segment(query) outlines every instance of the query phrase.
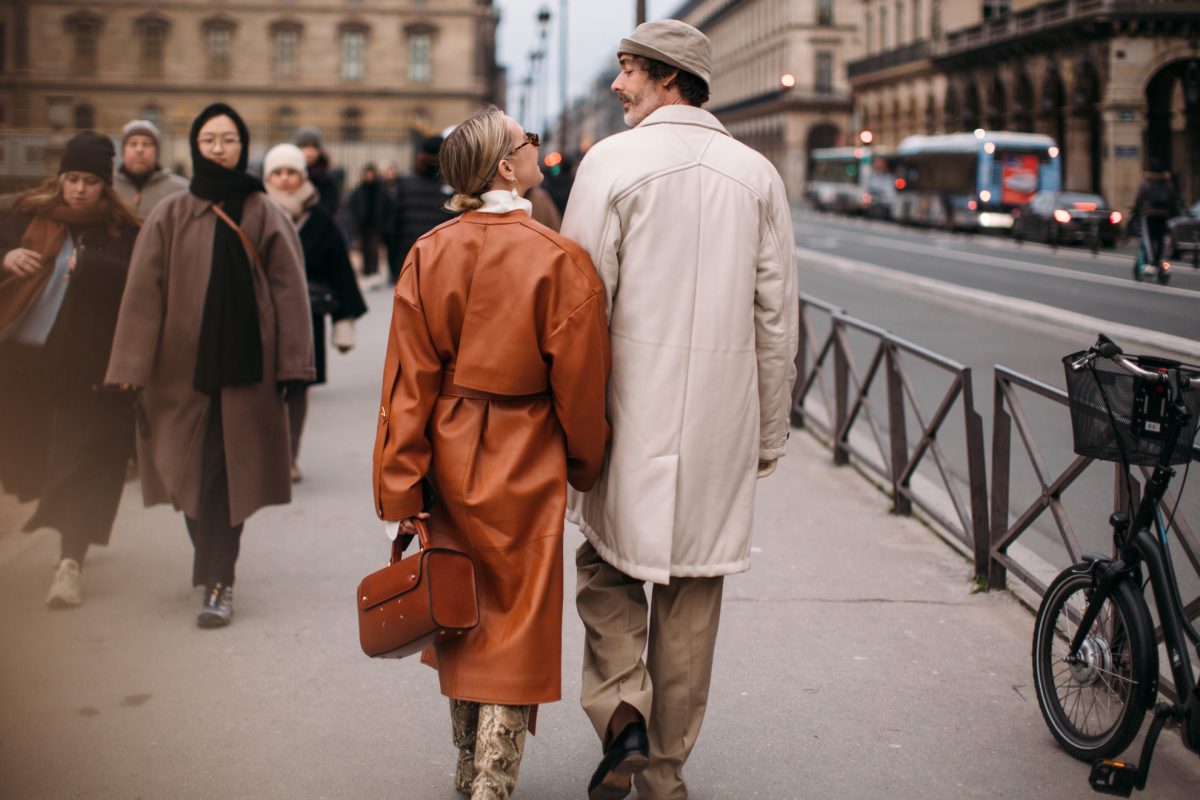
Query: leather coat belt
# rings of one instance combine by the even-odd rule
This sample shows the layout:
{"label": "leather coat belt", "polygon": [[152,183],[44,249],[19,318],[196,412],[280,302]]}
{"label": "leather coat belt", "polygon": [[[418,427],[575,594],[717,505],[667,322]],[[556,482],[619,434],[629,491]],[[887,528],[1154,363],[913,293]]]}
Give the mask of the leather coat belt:
{"label": "leather coat belt", "polygon": [[523,401],[542,398],[547,398],[551,396],[548,388],[535,393],[517,395],[499,394],[461,386],[454,382],[454,371],[446,370],[443,374],[443,381],[440,393],[445,396],[494,401]]}

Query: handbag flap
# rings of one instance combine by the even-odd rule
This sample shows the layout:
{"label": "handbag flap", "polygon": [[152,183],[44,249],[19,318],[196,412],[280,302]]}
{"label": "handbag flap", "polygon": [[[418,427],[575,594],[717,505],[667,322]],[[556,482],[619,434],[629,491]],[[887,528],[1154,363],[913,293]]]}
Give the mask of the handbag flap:
{"label": "handbag flap", "polygon": [[363,578],[358,587],[358,601],[361,609],[368,609],[413,590],[418,584],[425,557],[431,550],[422,550],[410,556],[395,562]]}
{"label": "handbag flap", "polygon": [[436,550],[431,553],[426,565],[430,587],[430,610],[433,618],[441,627],[470,629],[479,623],[478,604],[474,563],[467,554],[451,550]]}

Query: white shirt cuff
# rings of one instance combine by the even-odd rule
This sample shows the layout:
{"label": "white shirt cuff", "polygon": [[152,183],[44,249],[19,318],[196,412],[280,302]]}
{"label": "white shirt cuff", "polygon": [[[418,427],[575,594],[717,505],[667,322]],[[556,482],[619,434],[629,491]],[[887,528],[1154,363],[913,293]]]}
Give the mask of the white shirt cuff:
{"label": "white shirt cuff", "polygon": [[400,533],[400,521],[384,521],[386,535],[391,541],[395,541],[398,537]]}

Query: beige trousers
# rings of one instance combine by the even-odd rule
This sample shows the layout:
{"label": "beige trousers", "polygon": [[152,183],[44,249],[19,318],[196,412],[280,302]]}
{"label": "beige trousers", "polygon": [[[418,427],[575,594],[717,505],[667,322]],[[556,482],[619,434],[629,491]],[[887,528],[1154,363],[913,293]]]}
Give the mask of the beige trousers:
{"label": "beige trousers", "polygon": [[721,605],[723,578],[672,578],[669,585],[653,585],[649,604],[643,581],[630,577],[604,561],[588,541],[577,550],[577,608],[585,629],[581,702],[603,744],[612,715],[623,701],[634,708],[646,719],[650,749],[650,765],[634,780],[640,800],[686,800],[687,792],[681,771],[696,741],[706,709]]}

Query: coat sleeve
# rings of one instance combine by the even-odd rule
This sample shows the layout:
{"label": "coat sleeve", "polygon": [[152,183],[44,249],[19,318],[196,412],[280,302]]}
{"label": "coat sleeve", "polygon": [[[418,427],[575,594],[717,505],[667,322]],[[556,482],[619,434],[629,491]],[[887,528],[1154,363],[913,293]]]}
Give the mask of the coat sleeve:
{"label": "coat sleeve", "polygon": [[560,233],[580,245],[589,256],[605,288],[607,310],[610,315],[617,294],[619,281],[619,266],[618,255],[622,239],[621,221],[610,196],[610,189],[602,165],[586,156],[580,165],[563,218]]}
{"label": "coat sleeve", "polygon": [[276,318],[276,381],[307,381],[315,379],[314,340],[302,249],[294,227],[274,205],[264,198],[264,245],[261,250],[262,266],[264,270]]}
{"label": "coat sleeve", "polygon": [[589,491],[598,479],[610,436],[605,410],[607,383],[611,366],[609,331],[601,292],[596,291],[562,321],[546,340],[543,347],[550,366],[549,379],[557,418],[565,433],[569,483],[579,491]]}
{"label": "coat sleeve", "polygon": [[[366,313],[367,307],[358,285],[349,257],[345,241],[335,223],[322,209],[320,213],[320,238],[322,243],[318,269],[320,279],[329,286],[337,301],[337,311],[331,317],[335,322],[345,319],[354,319]],[[309,224],[317,223],[317,210]]]}
{"label": "coat sleeve", "polygon": [[418,271],[414,265],[414,255],[410,254],[396,289],[385,364],[373,464],[375,506],[380,519],[396,521],[412,516],[424,508],[422,481],[429,473],[432,456],[432,446],[426,432],[433,408],[441,390],[442,364],[429,334],[418,291]]}
{"label": "coat sleeve", "polygon": [[798,295],[791,221],[785,190],[777,178],[773,183],[760,234],[754,310],[760,413],[760,460],[771,461],[783,456],[788,436],[792,387],[796,378],[795,357],[798,344]]}
{"label": "coat sleeve", "polygon": [[121,302],[105,383],[112,385],[127,384],[143,388],[149,382],[157,356],[166,308],[166,289],[165,282],[170,254],[169,242],[172,228],[166,210],[168,204],[159,204],[144,223],[134,245],[127,278]]}

